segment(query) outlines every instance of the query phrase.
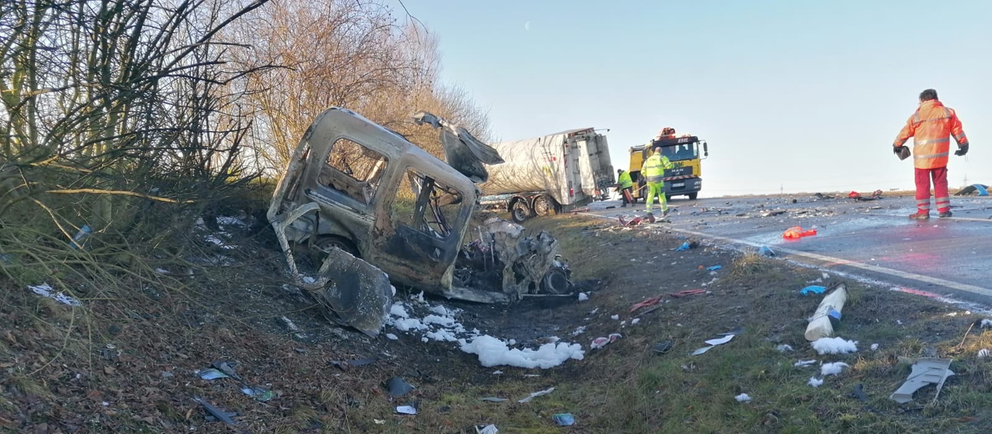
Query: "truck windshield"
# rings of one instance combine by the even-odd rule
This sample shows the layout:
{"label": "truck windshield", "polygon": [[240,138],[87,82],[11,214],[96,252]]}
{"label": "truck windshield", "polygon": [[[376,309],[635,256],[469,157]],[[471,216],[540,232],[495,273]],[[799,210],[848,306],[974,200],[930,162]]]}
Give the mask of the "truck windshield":
{"label": "truck windshield", "polygon": [[662,155],[666,156],[671,161],[680,161],[698,158],[698,143],[690,143],[688,144],[684,144],[662,147]]}

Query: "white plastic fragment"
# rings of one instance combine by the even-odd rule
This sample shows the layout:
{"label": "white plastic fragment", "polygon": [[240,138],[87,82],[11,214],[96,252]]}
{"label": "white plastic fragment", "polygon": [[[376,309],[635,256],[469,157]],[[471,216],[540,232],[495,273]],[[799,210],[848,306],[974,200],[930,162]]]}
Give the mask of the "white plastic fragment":
{"label": "white plastic fragment", "polygon": [[499,430],[498,429],[495,425],[490,424],[484,427],[476,427],[477,434],[497,434]]}
{"label": "white plastic fragment", "polygon": [[81,306],[81,302],[73,297],[68,296],[61,292],[55,292],[46,282],[45,284],[34,286],[29,286],[27,287],[35,293],[44,297],[50,298],[60,303],[67,305],[76,307]]}
{"label": "white plastic fragment", "polygon": [[396,408],[396,412],[400,414],[412,415],[416,415],[417,413],[417,409],[412,406],[407,405],[403,406],[397,406]]}
{"label": "white plastic fragment", "polygon": [[988,349],[983,349],[979,351],[978,350],[977,356],[979,359],[989,357],[990,353],[990,350]]}
{"label": "white plastic fragment", "polygon": [[873,343],[870,347],[871,350],[873,351],[877,351],[879,347],[879,344],[875,343]]}
{"label": "white plastic fragment", "polygon": [[792,351],[793,351],[793,349],[790,345],[786,344],[781,344],[776,347],[777,351],[781,353]]}
{"label": "white plastic fragment", "polygon": [[638,324],[640,320],[639,318],[635,318],[633,319],[632,319],[630,324],[633,325]]}
{"label": "white plastic fragment", "polygon": [[827,363],[821,366],[821,377],[825,377],[829,375],[839,375],[842,371],[844,367],[849,367],[849,365],[843,362],[836,362],[832,363]]}
{"label": "white plastic fragment", "polygon": [[831,354],[844,354],[857,352],[857,342],[846,340],[840,337],[832,337],[830,338],[822,338],[812,342],[811,345],[820,355]]}
{"label": "white plastic fragment", "polygon": [[813,387],[818,387],[823,384],[824,381],[822,379],[818,379],[814,377],[810,377],[810,378],[807,384]]}
{"label": "white plastic fragment", "polygon": [[519,403],[525,403],[530,402],[533,398],[545,395],[550,393],[554,391],[556,387],[551,387],[551,388],[531,393],[530,395],[524,398],[517,401]]}
{"label": "white plastic fragment", "polygon": [[810,366],[818,362],[815,360],[810,359],[812,360],[800,360],[795,363],[794,364],[795,367],[805,367]]}
{"label": "white plastic fragment", "polygon": [[619,320],[619,315],[617,314],[615,314],[610,317],[613,320]]}
{"label": "white plastic fragment", "polygon": [[386,335],[385,333],[385,337],[390,340],[398,340],[398,337],[394,334],[390,333],[387,333]]}
{"label": "white plastic fragment", "polygon": [[751,401],[752,399],[748,394],[744,393],[741,394],[734,397],[739,402],[746,403]]}
{"label": "white plastic fragment", "polygon": [[578,301],[580,301],[580,302],[589,300],[587,293],[581,292],[580,292],[577,297]]}

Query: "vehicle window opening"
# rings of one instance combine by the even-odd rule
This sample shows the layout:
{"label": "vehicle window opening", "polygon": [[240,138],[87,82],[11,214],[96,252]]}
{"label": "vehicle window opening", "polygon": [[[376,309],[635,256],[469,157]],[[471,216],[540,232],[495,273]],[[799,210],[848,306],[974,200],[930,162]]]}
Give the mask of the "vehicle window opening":
{"label": "vehicle window opening", "polygon": [[375,196],[381,180],[381,175],[385,172],[388,162],[387,158],[383,155],[349,139],[341,138],[334,142],[319,175],[318,182],[322,185],[342,193],[363,204],[370,204]]}
{"label": "vehicle window opening", "polygon": [[431,177],[409,168],[397,192],[397,198],[393,208],[393,222],[396,227],[402,225],[433,236],[439,239],[444,239],[451,235],[451,227],[448,222],[457,218],[462,200],[462,196],[458,191],[443,184]]}

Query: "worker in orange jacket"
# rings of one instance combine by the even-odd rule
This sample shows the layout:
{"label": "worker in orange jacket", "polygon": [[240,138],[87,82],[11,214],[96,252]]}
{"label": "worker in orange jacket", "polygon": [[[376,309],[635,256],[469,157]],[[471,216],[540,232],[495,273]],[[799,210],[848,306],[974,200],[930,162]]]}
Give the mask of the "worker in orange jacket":
{"label": "worker in orange jacket", "polygon": [[913,158],[914,156],[917,212],[908,217],[915,220],[929,220],[930,200],[930,181],[932,177],[939,218],[951,217],[950,205],[947,182],[947,166],[949,153],[950,135],[956,142],[959,149],[953,153],[961,157],[969,151],[969,142],[963,130],[961,122],[953,109],[944,106],[938,99],[937,92],[931,88],[921,92],[919,107],[899,133],[894,143],[894,153],[901,154],[906,152],[904,144],[910,137],[914,137]]}

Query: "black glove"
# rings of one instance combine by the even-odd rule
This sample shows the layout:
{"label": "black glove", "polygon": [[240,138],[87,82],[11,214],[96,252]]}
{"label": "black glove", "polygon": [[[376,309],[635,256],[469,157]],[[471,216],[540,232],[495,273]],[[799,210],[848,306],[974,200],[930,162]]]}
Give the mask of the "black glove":
{"label": "black glove", "polygon": [[969,144],[965,144],[963,145],[959,145],[959,149],[953,153],[957,156],[962,156],[966,155],[969,149]]}

